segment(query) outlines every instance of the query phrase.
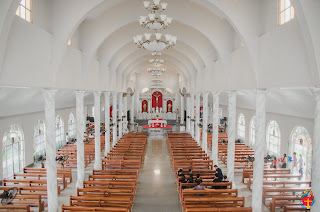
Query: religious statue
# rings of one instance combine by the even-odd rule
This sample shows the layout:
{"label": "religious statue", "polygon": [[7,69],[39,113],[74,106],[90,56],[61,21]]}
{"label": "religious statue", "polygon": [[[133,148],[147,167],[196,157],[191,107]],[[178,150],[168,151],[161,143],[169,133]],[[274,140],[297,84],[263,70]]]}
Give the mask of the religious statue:
{"label": "religious statue", "polygon": [[158,107],[158,99],[161,95],[158,94],[158,92],[154,95],[156,98],[156,107]]}
{"label": "religious statue", "polygon": [[147,112],[147,106],[146,102],[144,102],[143,107],[143,111],[141,112]]}
{"label": "religious statue", "polygon": [[170,102],[168,105],[168,110],[166,111],[171,112],[172,112],[172,106]]}

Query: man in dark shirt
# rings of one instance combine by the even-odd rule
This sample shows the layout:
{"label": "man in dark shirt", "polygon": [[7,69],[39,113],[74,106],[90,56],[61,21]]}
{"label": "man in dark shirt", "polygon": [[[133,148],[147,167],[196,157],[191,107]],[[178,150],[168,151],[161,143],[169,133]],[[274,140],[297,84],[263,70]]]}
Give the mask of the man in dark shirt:
{"label": "man in dark shirt", "polygon": [[215,176],[215,180],[214,178],[213,182],[221,182],[223,179],[223,174],[221,169],[216,165],[214,165],[214,167],[216,171]]}

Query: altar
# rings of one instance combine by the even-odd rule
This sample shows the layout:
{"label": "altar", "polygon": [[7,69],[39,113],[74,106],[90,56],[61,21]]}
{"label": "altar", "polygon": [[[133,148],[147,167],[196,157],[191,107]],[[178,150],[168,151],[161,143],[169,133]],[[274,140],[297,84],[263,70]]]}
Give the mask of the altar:
{"label": "altar", "polygon": [[162,88],[159,88],[155,89],[151,89],[146,92],[139,95],[139,104],[140,104],[137,116],[137,120],[142,120],[161,119],[168,120],[176,120],[177,118],[177,106],[175,103],[175,98],[174,94],[167,91],[166,89]]}

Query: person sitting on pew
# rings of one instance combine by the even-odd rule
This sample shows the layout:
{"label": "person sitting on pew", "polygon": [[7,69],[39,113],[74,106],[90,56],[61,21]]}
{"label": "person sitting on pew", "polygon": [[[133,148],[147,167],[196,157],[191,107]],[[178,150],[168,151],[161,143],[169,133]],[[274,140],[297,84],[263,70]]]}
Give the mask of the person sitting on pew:
{"label": "person sitting on pew", "polygon": [[193,174],[192,169],[189,169],[189,175],[192,174]]}
{"label": "person sitting on pew", "polygon": [[84,137],[87,137],[88,136],[86,132],[84,132]]}
{"label": "person sitting on pew", "polygon": [[188,184],[189,183],[194,183],[193,174],[189,174]]}
{"label": "person sitting on pew", "polygon": [[276,157],[275,156],[273,161],[272,165],[273,163],[273,168],[276,169],[277,167],[278,162]]}
{"label": "person sitting on pew", "polygon": [[223,179],[223,174],[221,169],[216,165],[214,165],[214,167],[216,171],[215,176],[215,180],[214,178],[213,182],[221,182]]}
{"label": "person sitting on pew", "polygon": [[[187,183],[187,181],[184,174],[182,174],[180,179],[179,180],[180,183]],[[182,186],[182,189],[185,189],[186,187],[187,186]]]}
{"label": "person sitting on pew", "polygon": [[[227,178],[227,175],[223,175],[225,176],[222,178],[224,178],[222,182],[229,182]],[[227,189],[227,186],[220,186],[220,189]]]}
{"label": "person sitting on pew", "polygon": [[202,180],[200,178],[200,174],[197,174],[196,177],[196,183],[198,180],[201,184]]}
{"label": "person sitting on pew", "polygon": [[178,172],[178,176],[183,176],[184,174],[183,173],[183,169],[179,169]]}
{"label": "person sitting on pew", "polygon": [[89,138],[94,138],[94,134],[93,136],[92,132],[89,136]]}
{"label": "person sitting on pew", "polygon": [[[207,189],[203,186],[202,186],[200,181],[197,181],[197,186],[196,186],[192,189],[197,190],[205,190]],[[195,194],[198,196],[204,196],[204,194]]]}

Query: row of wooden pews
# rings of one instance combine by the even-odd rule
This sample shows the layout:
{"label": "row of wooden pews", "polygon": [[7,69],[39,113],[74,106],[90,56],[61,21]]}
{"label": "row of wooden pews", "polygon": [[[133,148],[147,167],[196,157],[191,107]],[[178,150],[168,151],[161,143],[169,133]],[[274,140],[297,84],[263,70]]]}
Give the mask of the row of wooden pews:
{"label": "row of wooden pews", "polygon": [[[300,180],[300,175],[290,174],[290,169],[284,168],[280,168],[278,169],[264,169],[263,182],[263,194],[262,199],[264,204],[269,207],[271,212],[275,212],[277,208],[284,208],[286,212],[291,210],[295,211],[305,211],[300,205],[301,197],[301,193],[307,189],[311,188],[311,180]],[[243,171],[242,182],[246,184],[250,190],[253,182],[253,169],[244,169]]]}
{"label": "row of wooden pews", "polygon": [[[247,212],[252,211],[252,207],[245,207],[245,197],[238,197],[238,189],[232,189],[232,182],[213,182],[215,171],[212,170],[213,166],[212,162],[208,156],[188,134],[184,133],[168,133],[167,140],[175,174],[180,169],[184,169],[183,174],[188,175],[189,171],[185,171],[191,169],[192,173],[195,179],[197,174],[200,174],[201,183],[205,188],[205,190],[194,190],[195,183],[180,183],[179,180],[181,176],[177,176],[177,185],[183,210],[184,212],[217,211],[238,211]],[[216,188],[216,186],[220,186],[219,189],[212,189],[212,187]],[[184,178],[190,178],[190,174],[189,176]]]}
{"label": "row of wooden pews", "polygon": [[[45,168],[24,168],[22,173],[15,173],[13,179],[3,179],[2,184],[4,185],[0,187],[0,191],[2,194],[4,190],[5,191],[15,187],[18,188],[18,194],[13,201],[11,205],[0,206],[0,211],[6,211],[10,210],[15,211],[31,211],[31,209],[35,209],[40,212],[45,210],[45,208],[47,205],[47,177]],[[71,169],[57,169],[58,195],[62,190],[66,188],[68,184],[72,182],[72,178]]]}
{"label": "row of wooden pews", "polygon": [[70,206],[62,206],[62,212],[69,211],[101,211],[130,212],[133,204],[138,183],[138,177],[142,164],[148,137],[144,134],[129,133],[123,136],[102,161],[103,170],[93,170],[93,173],[88,176],[88,180],[83,182],[83,188],[77,188],[77,196],[70,196]]}
{"label": "row of wooden pews", "polygon": [[[57,151],[56,156],[57,158],[61,156],[68,156],[68,159],[62,164],[60,164],[62,169],[63,168],[76,168],[77,166],[77,144],[76,143],[72,144],[68,144],[61,148]],[[84,159],[85,167],[87,167],[95,158],[95,140],[90,138],[90,142],[85,142],[84,145]],[[101,143],[101,151],[103,151],[105,147],[105,135],[101,135],[100,141]],[[89,138],[84,138],[87,139]]]}

